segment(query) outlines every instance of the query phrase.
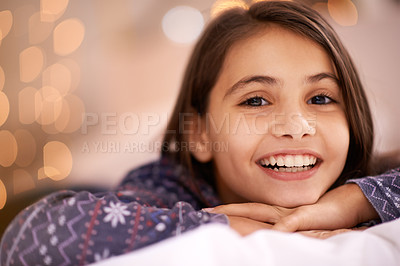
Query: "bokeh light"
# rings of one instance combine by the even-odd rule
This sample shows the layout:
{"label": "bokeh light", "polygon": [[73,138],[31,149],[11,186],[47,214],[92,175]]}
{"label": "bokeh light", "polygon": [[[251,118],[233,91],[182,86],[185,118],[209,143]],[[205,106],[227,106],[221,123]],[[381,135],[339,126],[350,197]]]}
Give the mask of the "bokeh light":
{"label": "bokeh light", "polygon": [[83,23],[79,19],[75,18],[71,18],[63,21],[55,27],[53,35],[53,40],[54,50],[55,54],[63,56],[67,55],[73,52],[78,49],[82,42],[84,38],[85,34],[85,29]]}
{"label": "bokeh light", "polygon": [[58,92],[62,95],[66,95],[70,89],[71,87],[71,79],[72,79],[70,70],[65,66],[59,63],[57,63],[50,66],[43,71],[42,78],[42,85],[52,87],[58,90]]}
{"label": "bokeh light", "polygon": [[61,113],[59,117],[55,122],[55,127],[59,132],[66,133],[70,133],[74,132],[80,128],[82,124],[82,119],[85,112],[85,107],[83,101],[78,97],[71,94],[64,97],[63,106]]}
{"label": "bokeh light", "polygon": [[19,129],[14,132],[14,136],[16,140],[18,148],[18,153],[15,162],[18,166],[22,167],[26,167],[30,165],[33,161],[35,158],[37,148],[36,147],[36,142],[34,136],[28,131],[24,129]]}
{"label": "bokeh light", "polygon": [[5,83],[5,75],[2,67],[0,65],[0,92],[3,88]]}
{"label": "bokeh light", "polygon": [[187,6],[178,6],[169,10],[164,16],[162,20],[162,28],[166,36],[171,40],[178,43],[190,43],[194,41],[200,34],[203,28],[204,24],[204,20],[202,14],[197,9]]}
{"label": "bokeh light", "polygon": [[31,124],[37,120],[40,114],[41,110],[41,98],[39,94],[37,94],[38,90],[32,87],[26,87],[20,91],[18,95],[19,115],[19,121],[23,124]]}
{"label": "bokeh light", "polygon": [[30,82],[34,80],[41,72],[43,67],[44,61],[44,56],[42,51],[43,50],[36,46],[32,46],[24,50],[20,53],[20,78],[22,82]]}
{"label": "bokeh light", "polygon": [[14,136],[10,131],[6,130],[1,130],[0,133],[0,165],[4,167],[8,167],[12,165],[15,162],[17,155],[18,150],[17,143]]}
{"label": "bokeh light", "polygon": [[46,144],[43,149],[43,153],[44,163],[43,172],[45,176],[50,178],[53,180],[58,181],[63,179],[67,177],[70,173],[72,169],[73,162],[71,153],[68,147],[64,143],[57,141],[51,141]]}
{"label": "bokeh light", "polygon": [[0,209],[1,209],[5,206],[7,199],[7,192],[3,182],[0,179]]}
{"label": "bokeh light", "polygon": [[30,17],[29,22],[28,28],[29,30],[29,40],[30,44],[35,45],[33,44],[38,44],[44,41],[49,37],[52,32],[54,25],[53,23],[49,22],[45,22],[41,20],[41,17],[39,12],[37,12]]}
{"label": "bokeh light", "polygon": [[0,126],[2,126],[6,121],[8,117],[10,109],[9,102],[7,97],[5,93],[4,95],[4,92],[0,91]]}
{"label": "bokeh light", "polygon": [[77,89],[80,82],[81,72],[80,67],[77,62],[72,59],[68,58],[61,59],[58,63],[68,68],[70,75],[71,78],[69,92],[73,92],[76,88]]}
{"label": "bokeh light", "polygon": [[8,34],[12,26],[13,22],[13,17],[11,11],[7,10],[3,10],[5,11],[0,11],[0,43],[2,42],[2,38],[3,40]]}
{"label": "bokeh light", "polygon": [[62,107],[63,99],[61,95],[58,90],[52,87],[48,86],[44,86],[36,93],[36,97],[37,101],[36,102],[38,106],[35,107],[40,110],[40,114],[36,121],[42,125],[47,125],[55,122],[61,112]]}
{"label": "bokeh light", "polygon": [[342,26],[352,26],[357,24],[358,20],[358,14],[357,9],[353,2],[350,0],[328,0],[328,10],[330,15],[335,22]]}
{"label": "bokeh light", "polygon": [[35,184],[32,178],[31,174],[30,174],[26,171],[22,169],[17,169],[13,171],[13,182],[14,194],[18,194],[35,188]]}
{"label": "bokeh light", "polygon": [[248,9],[248,7],[247,3],[241,0],[217,0],[213,5],[210,13],[211,17],[215,17],[227,10],[230,9],[238,7],[246,9]]}
{"label": "bokeh light", "polygon": [[41,20],[44,22],[52,22],[56,20],[61,17],[64,13],[68,5],[69,1],[70,0],[41,0],[40,3],[40,12]]}

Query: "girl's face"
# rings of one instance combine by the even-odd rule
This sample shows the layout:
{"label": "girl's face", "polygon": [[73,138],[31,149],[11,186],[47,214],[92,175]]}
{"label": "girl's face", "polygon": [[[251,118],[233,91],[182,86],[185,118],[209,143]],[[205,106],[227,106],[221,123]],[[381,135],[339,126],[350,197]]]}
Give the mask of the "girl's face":
{"label": "girl's face", "polygon": [[205,123],[207,127],[203,134],[209,148],[208,152],[215,165],[218,191],[224,203],[252,201],[287,207],[293,207],[316,202],[338,178],[344,167],[349,145],[349,128],[346,120],[341,92],[338,85],[334,67],[327,53],[316,43],[300,35],[278,26],[270,26],[265,30],[254,36],[236,43],[228,52],[218,80],[210,95],[209,107]]}

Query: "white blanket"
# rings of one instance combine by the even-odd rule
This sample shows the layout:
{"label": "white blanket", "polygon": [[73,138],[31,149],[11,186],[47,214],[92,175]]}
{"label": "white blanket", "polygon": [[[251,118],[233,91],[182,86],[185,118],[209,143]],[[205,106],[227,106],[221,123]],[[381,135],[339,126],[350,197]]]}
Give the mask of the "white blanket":
{"label": "white blanket", "polygon": [[361,266],[392,265],[400,266],[400,218],[398,220],[372,227],[364,231],[357,231],[340,234],[324,240],[316,239],[296,234],[283,233],[269,230],[258,231],[246,237],[242,237],[227,226],[216,224],[206,225],[177,237],[174,237],[134,252],[108,259],[95,264],[99,266],[112,265],[186,265],[203,265],[207,266],[218,265],[297,265],[357,265]]}

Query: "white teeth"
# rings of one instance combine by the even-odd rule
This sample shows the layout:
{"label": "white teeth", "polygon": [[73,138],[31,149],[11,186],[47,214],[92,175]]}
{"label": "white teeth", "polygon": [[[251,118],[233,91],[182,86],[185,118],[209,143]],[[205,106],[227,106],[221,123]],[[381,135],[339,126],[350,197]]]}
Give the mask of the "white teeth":
{"label": "white teeth", "polygon": [[269,162],[271,166],[272,164],[272,166],[276,164],[276,160],[275,157],[271,156],[270,155]]}
{"label": "white teeth", "polygon": [[285,166],[288,167],[293,167],[295,165],[294,162],[294,157],[292,155],[288,155],[286,156],[285,157]]}
{"label": "white teeth", "polygon": [[276,172],[282,172],[293,173],[307,171],[311,169],[313,167],[309,166],[306,166],[308,167],[291,167],[289,168],[283,167],[278,168],[276,167],[272,169]]}
{"label": "white teeth", "polygon": [[287,168],[292,168],[296,167],[297,168],[302,167],[304,168],[311,165],[315,165],[317,161],[316,157],[312,155],[283,155],[285,156],[279,155],[281,156],[270,156],[268,159],[266,158],[260,160],[259,163],[264,166],[278,166],[282,169],[284,165]]}
{"label": "white teeth", "polygon": [[303,159],[303,164],[306,166],[310,165],[310,157],[308,156],[304,156]]}
{"label": "white teeth", "polygon": [[296,155],[294,158],[294,163],[296,167],[299,167],[304,165],[303,162],[303,156],[301,155]]}
{"label": "white teeth", "polygon": [[316,162],[317,158],[316,157],[312,157],[310,161],[310,164],[314,165]]}
{"label": "white teeth", "polygon": [[280,166],[284,166],[285,164],[283,157],[279,156],[277,159],[277,165]]}

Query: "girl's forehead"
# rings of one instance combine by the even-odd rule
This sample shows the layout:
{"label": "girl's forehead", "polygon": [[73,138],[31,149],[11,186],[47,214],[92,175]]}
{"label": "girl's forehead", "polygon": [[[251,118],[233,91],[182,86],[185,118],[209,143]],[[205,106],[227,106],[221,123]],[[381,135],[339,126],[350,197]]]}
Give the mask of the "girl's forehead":
{"label": "girl's forehead", "polygon": [[242,50],[246,49],[250,52],[254,52],[251,48],[262,45],[263,46],[267,46],[269,49],[278,48],[283,45],[288,48],[294,49],[298,49],[298,44],[304,44],[312,48],[316,48],[322,52],[327,54],[324,48],[316,41],[300,33],[277,24],[272,23],[260,27],[259,30],[250,35],[238,40],[232,44],[227,53],[226,57],[235,53],[240,49]]}
{"label": "girl's forehead", "polygon": [[293,63],[299,63],[305,67],[300,70],[321,71],[330,71],[336,74],[334,64],[332,59],[324,48],[315,41],[305,36],[291,30],[278,25],[268,25],[268,27],[264,27],[250,36],[237,41],[231,46],[226,55],[220,73],[222,75],[233,71],[245,74],[246,71],[263,71],[267,69],[271,72],[277,69],[284,68]]}

